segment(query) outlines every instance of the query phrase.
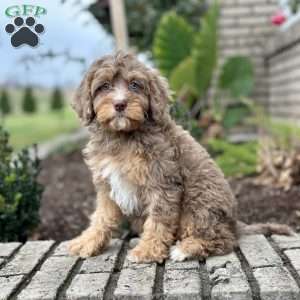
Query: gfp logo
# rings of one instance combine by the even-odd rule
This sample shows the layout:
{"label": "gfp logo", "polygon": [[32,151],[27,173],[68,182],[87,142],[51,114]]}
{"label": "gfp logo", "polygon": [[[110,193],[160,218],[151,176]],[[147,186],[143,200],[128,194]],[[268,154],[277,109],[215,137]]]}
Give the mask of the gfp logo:
{"label": "gfp logo", "polygon": [[25,5],[15,5],[7,8],[5,11],[6,16],[14,19],[13,21],[5,26],[5,31],[11,35],[11,42],[12,46],[16,48],[22,45],[27,45],[32,47],[36,47],[39,43],[39,35],[45,31],[45,26],[39,23],[35,19],[47,14],[47,10],[41,6]]}

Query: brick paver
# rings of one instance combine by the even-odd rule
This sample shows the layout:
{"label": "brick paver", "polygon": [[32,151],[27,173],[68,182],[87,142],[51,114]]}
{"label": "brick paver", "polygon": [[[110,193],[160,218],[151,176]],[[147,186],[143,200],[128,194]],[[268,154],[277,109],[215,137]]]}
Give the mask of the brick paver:
{"label": "brick paver", "polygon": [[154,286],[156,270],[156,264],[139,264],[131,263],[127,258],[125,263],[120,275],[114,295],[116,299],[138,299],[145,300],[152,299],[152,294]]}
{"label": "brick paver", "polygon": [[207,269],[208,269],[211,286],[211,296],[212,300],[221,300],[225,299],[240,300],[251,300],[252,298],[251,290],[245,274],[241,266],[239,259],[235,253],[232,253],[228,255],[215,257],[211,257],[207,259]]}
{"label": "brick paver", "polygon": [[254,270],[254,275],[259,284],[260,290],[260,295],[262,300],[295,300],[300,298],[299,288],[294,280],[286,268],[278,266],[280,267],[273,267],[259,268]]}
{"label": "brick paver", "polygon": [[44,300],[65,299],[70,300],[95,299],[151,299],[155,296],[162,296],[166,299],[207,299],[209,293],[209,300],[252,300],[258,297],[262,300],[283,300],[300,299],[300,250],[298,237],[289,237],[273,236],[270,241],[261,235],[243,236],[240,242],[240,252],[221,256],[208,258],[205,263],[200,264],[198,260],[183,262],[174,262],[167,260],[163,265],[151,264],[133,264],[127,258],[127,247],[122,247],[124,240],[113,240],[107,250],[103,254],[96,257],[80,260],[76,257],[69,256],[65,242],[55,246],[53,241],[29,242],[23,245],[17,244],[1,244],[0,273],[0,299]]}
{"label": "brick paver", "polygon": [[0,299],[3,300],[7,300],[17,288],[21,283],[24,280],[25,276],[23,275],[17,275],[19,276],[4,277],[0,277]]}
{"label": "brick paver", "polygon": [[300,276],[300,249],[289,249],[291,250],[287,250],[284,252],[285,254],[288,258],[290,262],[293,267],[299,274]]}
{"label": "brick paver", "polygon": [[34,276],[24,290],[22,290],[18,298],[20,300],[46,300],[55,299],[59,289],[62,286],[77,260],[79,258],[71,257],[56,257],[54,256],[47,259],[40,269]]}
{"label": "brick paver", "polygon": [[282,265],[283,263],[279,256],[273,249],[271,245],[263,235],[253,235],[251,236],[245,236],[241,238],[239,244],[240,244],[240,248],[246,259],[251,267],[254,268],[268,266],[273,266]]}
{"label": "brick paver", "polygon": [[300,235],[294,236],[293,237],[287,236],[278,235],[274,235],[273,234],[272,239],[277,244],[279,248],[283,250],[288,249],[299,248],[300,250]]}
{"label": "brick paver", "polygon": [[96,273],[109,272],[109,273],[113,271],[116,261],[116,260],[121,249],[122,243],[120,240],[112,240],[109,247],[106,250],[102,255],[94,257],[89,258],[84,261],[80,269],[80,273]]}
{"label": "brick paver", "polygon": [[55,243],[52,241],[43,241],[39,242],[28,242],[21,248],[12,261],[11,261],[2,268],[0,270],[0,276],[9,276],[25,274],[29,274],[37,265],[43,258],[53,245]]}
{"label": "brick paver", "polygon": [[10,243],[0,243],[0,257],[6,257],[4,258],[11,256],[15,250],[19,248],[21,245],[21,243],[16,242],[12,242]]}
{"label": "brick paver", "polygon": [[199,273],[197,269],[172,269],[167,269],[164,275],[163,288],[165,299],[177,299],[188,300],[201,299],[201,283]]}

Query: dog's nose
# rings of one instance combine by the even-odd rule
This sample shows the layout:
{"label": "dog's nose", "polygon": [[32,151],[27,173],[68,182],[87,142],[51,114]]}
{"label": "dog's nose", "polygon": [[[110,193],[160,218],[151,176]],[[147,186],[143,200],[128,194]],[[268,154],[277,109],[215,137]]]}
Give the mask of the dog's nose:
{"label": "dog's nose", "polygon": [[117,103],[114,105],[115,109],[117,112],[121,112],[125,110],[127,106],[127,103],[124,101]]}

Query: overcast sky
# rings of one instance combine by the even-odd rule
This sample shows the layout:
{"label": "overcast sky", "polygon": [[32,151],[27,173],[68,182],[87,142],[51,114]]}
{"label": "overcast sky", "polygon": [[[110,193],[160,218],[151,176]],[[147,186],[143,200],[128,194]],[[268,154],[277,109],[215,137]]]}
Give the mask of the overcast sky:
{"label": "overcast sky", "polygon": [[[57,53],[61,53],[67,50],[72,57],[84,58],[88,66],[95,59],[113,50],[113,40],[92,17],[88,12],[80,12],[85,5],[92,1],[87,0],[80,2],[84,4],[73,5],[76,0],[68,0],[65,4],[61,4],[59,0],[37,0],[24,1],[16,0],[12,1],[4,0],[0,0],[0,84],[10,83],[42,85],[42,86],[51,87],[55,85],[66,86],[73,86],[78,84],[85,66],[77,62],[71,62],[67,63],[63,57],[52,60],[46,59],[41,62],[25,64],[24,57],[29,56],[37,59],[41,53],[45,53],[51,50]],[[5,26],[13,20],[5,15],[6,8],[13,5],[21,5],[24,4],[29,4],[42,6],[47,9],[47,14],[36,20],[45,26],[45,31],[40,37],[40,43],[38,47],[34,48],[24,45],[17,48],[13,48],[10,43],[10,36],[5,31]]]}

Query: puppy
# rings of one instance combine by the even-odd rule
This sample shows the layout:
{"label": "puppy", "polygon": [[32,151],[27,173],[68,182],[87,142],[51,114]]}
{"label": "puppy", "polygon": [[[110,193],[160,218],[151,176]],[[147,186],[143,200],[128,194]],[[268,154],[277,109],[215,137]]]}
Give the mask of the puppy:
{"label": "puppy", "polygon": [[93,175],[93,180],[97,193],[97,208],[91,218],[91,224],[82,234],[69,243],[70,254],[86,257],[100,254],[108,244],[113,231],[117,229],[124,216],[128,218],[133,228],[142,238],[129,255],[130,260],[137,262],[161,262],[168,257],[176,261],[181,261],[193,257],[205,258],[211,255],[221,255],[231,252],[236,245],[238,235],[242,232],[271,232],[290,233],[290,228],[270,224],[250,226],[240,225],[237,221],[237,207],[235,199],[223,174],[204,148],[171,119],[169,112],[170,91],[166,80],[155,70],[147,67],[130,54],[119,53],[104,57],[93,64],[85,76],[77,92],[73,106],[84,125],[89,126],[90,140],[83,152],[85,160]]}

